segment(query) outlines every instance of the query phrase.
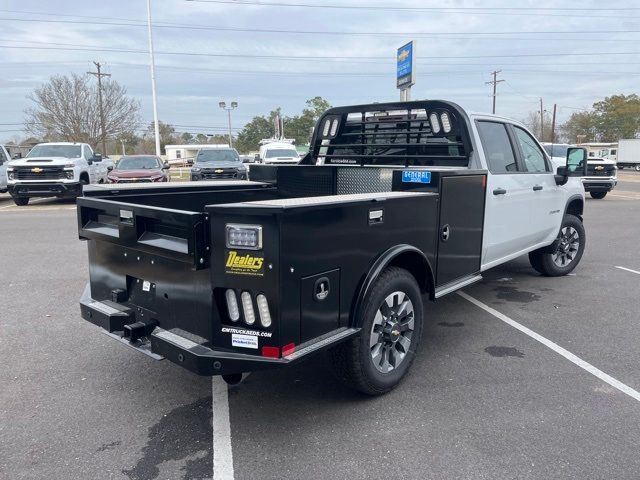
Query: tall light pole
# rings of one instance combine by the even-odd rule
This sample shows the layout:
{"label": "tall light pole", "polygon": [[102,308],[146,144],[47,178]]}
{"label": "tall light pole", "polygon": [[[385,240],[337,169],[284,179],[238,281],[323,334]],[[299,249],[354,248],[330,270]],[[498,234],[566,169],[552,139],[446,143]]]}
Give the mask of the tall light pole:
{"label": "tall light pole", "polygon": [[231,120],[231,111],[238,107],[238,103],[234,101],[233,100],[228,108],[226,104],[224,101],[220,101],[222,102],[219,102],[219,107],[227,111],[228,115],[228,129],[229,143],[230,147],[233,147]]}
{"label": "tall light pole", "polygon": [[151,10],[151,0],[147,0],[148,26],[148,39],[149,43],[150,65],[152,89],[152,100],[154,120],[155,138],[155,145],[156,155],[160,156],[161,152],[160,147],[160,141],[159,126],[157,108],[156,82],[155,77],[155,68],[152,31]]}

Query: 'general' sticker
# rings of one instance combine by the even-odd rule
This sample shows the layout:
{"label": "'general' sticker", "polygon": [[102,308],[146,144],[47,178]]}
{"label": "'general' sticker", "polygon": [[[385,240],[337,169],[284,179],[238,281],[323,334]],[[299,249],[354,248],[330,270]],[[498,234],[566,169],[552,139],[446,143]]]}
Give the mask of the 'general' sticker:
{"label": "'general' sticker", "polygon": [[429,184],[431,181],[431,171],[406,170],[402,172],[402,182],[407,183],[420,183]]}

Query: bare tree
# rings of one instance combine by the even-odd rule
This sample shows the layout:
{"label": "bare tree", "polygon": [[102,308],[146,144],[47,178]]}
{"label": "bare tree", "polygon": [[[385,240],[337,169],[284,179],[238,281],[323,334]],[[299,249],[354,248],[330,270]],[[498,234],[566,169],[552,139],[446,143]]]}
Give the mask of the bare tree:
{"label": "bare tree", "polygon": [[[35,105],[25,111],[25,129],[39,138],[54,141],[72,141],[89,143],[95,148],[101,137],[100,121],[97,86],[91,84],[88,77],[74,74],[70,76],[52,76],[48,82],[38,88],[28,97]],[[127,96],[125,87],[113,80],[105,80],[102,84],[103,105],[105,121],[105,135],[112,138],[134,133],[139,124],[139,103]]]}
{"label": "bare tree", "polygon": [[[551,142],[552,135],[551,131],[552,127],[552,120],[551,115],[549,115],[545,112],[543,123],[544,129],[543,136],[541,136],[540,114],[539,111],[531,111],[522,122],[540,142]],[[558,131],[556,131],[556,143],[558,136]]]}

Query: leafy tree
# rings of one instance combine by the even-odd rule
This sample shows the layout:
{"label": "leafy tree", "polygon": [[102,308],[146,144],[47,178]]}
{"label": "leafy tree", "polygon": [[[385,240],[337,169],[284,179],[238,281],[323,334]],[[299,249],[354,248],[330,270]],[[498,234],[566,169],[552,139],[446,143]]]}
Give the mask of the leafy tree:
{"label": "leafy tree", "polygon": [[208,142],[208,138],[205,134],[199,133],[195,136],[195,142],[193,143],[200,144],[204,144]]}
{"label": "leafy tree", "polygon": [[615,142],[624,138],[636,138],[640,133],[640,98],[637,94],[625,95],[621,94],[608,97],[601,101],[594,103],[591,110],[573,113],[567,121],[562,125],[562,131],[566,139],[571,142],[577,142],[579,137],[581,141]]}
{"label": "leafy tree", "polygon": [[248,123],[244,127],[238,135],[235,145],[238,151],[244,153],[257,150],[258,149],[260,140],[270,138],[274,135],[273,119],[278,112],[279,114],[279,108],[275,111],[272,111],[269,118],[262,116],[256,116]]}
{"label": "leafy tree", "polygon": [[187,144],[192,143],[194,139],[194,137],[191,133],[187,132],[183,132],[180,137],[182,143]]}
{"label": "leafy tree", "polygon": [[595,125],[597,129],[600,141],[607,142],[615,142],[620,139],[629,138],[635,138],[640,132],[640,97],[634,93],[630,95],[614,95],[594,104],[593,106],[595,117]]}
{"label": "leafy tree", "polygon": [[[97,85],[90,82],[88,77],[74,74],[70,76],[53,75],[48,82],[37,88],[28,97],[35,105],[25,110],[25,129],[35,136],[47,140],[85,142],[90,144],[95,148],[101,137],[101,131]],[[106,79],[102,84],[103,109],[105,122],[105,135],[112,138],[134,132],[139,123],[139,103],[127,96],[125,87],[114,80]]]}
{"label": "leafy tree", "polygon": [[[165,153],[165,145],[179,144],[181,138],[176,134],[174,126],[160,121],[158,122],[159,130],[161,151],[161,155]],[[141,145],[142,153],[155,153],[155,123],[151,122],[143,134],[143,138]]]}

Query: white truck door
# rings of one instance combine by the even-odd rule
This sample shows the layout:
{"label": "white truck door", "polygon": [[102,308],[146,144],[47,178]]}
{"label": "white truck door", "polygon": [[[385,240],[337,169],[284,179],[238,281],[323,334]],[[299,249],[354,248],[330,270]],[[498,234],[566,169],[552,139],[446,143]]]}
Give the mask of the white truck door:
{"label": "white truck door", "polygon": [[562,192],[555,181],[552,165],[547,159],[542,148],[532,136],[524,129],[516,125],[511,125],[513,130],[519,152],[533,192],[531,207],[531,215],[530,220],[535,230],[535,235],[532,239],[534,245],[555,237],[559,230],[564,212],[564,197]]}
{"label": "white truck door", "polygon": [[[89,172],[90,183],[97,183],[100,177],[99,172],[99,162],[92,162],[92,164],[87,166],[88,174]],[[87,164],[92,161],[93,157],[93,152],[91,148],[87,145],[83,145],[83,156]]]}
{"label": "white truck door", "polygon": [[490,172],[487,181],[487,196],[483,240],[483,252],[482,265],[484,270],[500,263],[502,259],[522,250],[534,243],[535,230],[530,217],[533,196],[532,183],[517,159],[516,148],[508,132],[506,124],[498,121],[478,120],[477,125],[485,158]]}

